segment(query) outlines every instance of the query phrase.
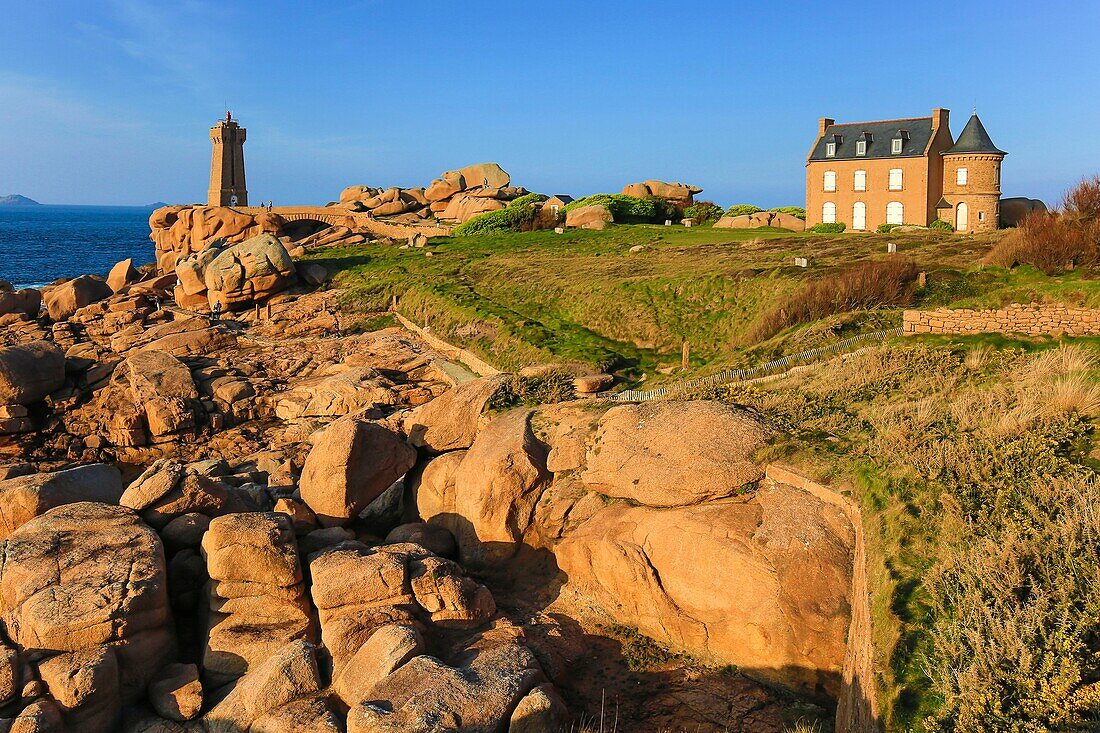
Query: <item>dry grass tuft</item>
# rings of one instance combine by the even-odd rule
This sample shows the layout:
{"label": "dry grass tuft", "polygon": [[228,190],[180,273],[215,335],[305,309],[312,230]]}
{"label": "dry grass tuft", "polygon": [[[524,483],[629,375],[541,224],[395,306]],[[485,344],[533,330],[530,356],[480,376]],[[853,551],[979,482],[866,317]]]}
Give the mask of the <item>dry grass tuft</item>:
{"label": "dry grass tuft", "polygon": [[912,262],[898,256],[885,260],[872,260],[861,262],[839,273],[826,276],[810,282],[771,310],[762,314],[750,328],[745,343],[757,343],[767,339],[787,328],[841,313],[887,306],[900,306],[910,304],[915,293],[918,270]]}
{"label": "dry grass tuft", "polygon": [[1100,416],[1100,385],[1092,381],[1082,374],[1072,374],[1057,378],[1049,388],[1049,399],[1047,403],[1047,414],[1052,415],[1075,413],[1083,416],[1092,417]]}

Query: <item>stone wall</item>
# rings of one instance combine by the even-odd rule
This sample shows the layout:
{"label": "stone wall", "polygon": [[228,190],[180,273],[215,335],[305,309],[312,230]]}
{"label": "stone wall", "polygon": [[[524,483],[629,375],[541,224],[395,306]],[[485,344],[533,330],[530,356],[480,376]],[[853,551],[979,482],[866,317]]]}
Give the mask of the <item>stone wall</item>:
{"label": "stone wall", "polygon": [[923,333],[950,334],[1005,333],[1081,336],[1100,335],[1100,309],[1072,307],[1056,304],[1013,304],[1000,309],[990,310],[958,309],[940,309],[924,311],[908,310],[903,314],[903,335]]}

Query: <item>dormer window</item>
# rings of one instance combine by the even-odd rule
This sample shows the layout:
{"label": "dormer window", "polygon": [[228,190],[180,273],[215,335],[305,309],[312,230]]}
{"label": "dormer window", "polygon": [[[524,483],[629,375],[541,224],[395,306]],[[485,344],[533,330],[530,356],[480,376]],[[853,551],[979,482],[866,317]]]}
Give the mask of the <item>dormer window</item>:
{"label": "dormer window", "polygon": [[863,131],[856,142],[856,156],[865,156],[867,152],[867,147],[869,143],[873,141],[873,137],[871,133],[867,131]]}
{"label": "dormer window", "polygon": [[900,129],[892,140],[891,143],[891,154],[902,154],[905,143],[910,140],[910,135],[908,130]]}
{"label": "dormer window", "polygon": [[830,158],[835,157],[836,153],[836,143],[831,141],[826,143],[826,157]]}

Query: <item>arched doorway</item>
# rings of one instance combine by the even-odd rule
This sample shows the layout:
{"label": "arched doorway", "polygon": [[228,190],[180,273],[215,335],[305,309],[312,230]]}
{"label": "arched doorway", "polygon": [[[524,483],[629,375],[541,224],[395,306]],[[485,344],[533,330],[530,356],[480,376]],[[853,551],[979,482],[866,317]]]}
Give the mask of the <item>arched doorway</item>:
{"label": "arched doorway", "polygon": [[855,230],[862,231],[866,229],[866,206],[864,202],[856,202],[853,207],[852,228]]}
{"label": "arched doorway", "polygon": [[964,201],[958,204],[956,211],[956,222],[955,227],[957,231],[964,231],[968,230],[968,206]]}
{"label": "arched doorway", "polygon": [[903,203],[895,201],[887,204],[887,213],[886,222],[889,224],[893,224],[900,225],[904,224],[904,212]]}

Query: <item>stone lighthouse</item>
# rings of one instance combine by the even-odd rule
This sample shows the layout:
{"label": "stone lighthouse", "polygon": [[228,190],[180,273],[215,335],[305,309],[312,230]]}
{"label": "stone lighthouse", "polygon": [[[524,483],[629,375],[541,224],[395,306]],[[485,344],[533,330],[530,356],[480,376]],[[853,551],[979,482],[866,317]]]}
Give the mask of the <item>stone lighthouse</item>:
{"label": "stone lighthouse", "polygon": [[1001,190],[1001,165],[1006,153],[995,146],[975,111],[952,147],[943,152],[943,198],[937,208],[939,216],[953,225],[958,232],[990,231],[999,227]]}
{"label": "stone lighthouse", "polygon": [[231,113],[227,112],[226,117],[211,128],[212,154],[208,206],[248,206],[243,147],[246,139],[246,129],[239,126],[238,122],[233,119]]}

